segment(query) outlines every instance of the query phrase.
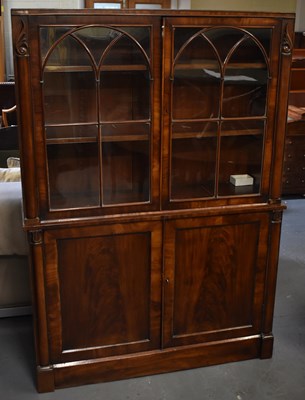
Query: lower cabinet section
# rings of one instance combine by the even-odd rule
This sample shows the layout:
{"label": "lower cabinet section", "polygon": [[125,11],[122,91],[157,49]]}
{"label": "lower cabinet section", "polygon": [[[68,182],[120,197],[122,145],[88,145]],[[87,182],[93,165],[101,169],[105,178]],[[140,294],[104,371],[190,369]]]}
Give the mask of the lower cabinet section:
{"label": "lower cabinet section", "polygon": [[272,319],[282,206],[277,209],[260,212],[243,212],[212,216],[195,215],[186,217],[161,214],[149,221],[147,216],[138,216],[136,220],[86,225],[73,225],[30,233],[32,245],[33,273],[36,284],[36,329],[38,390],[44,392],[60,387],[139,376],[259,357],[270,357],[272,353]]}

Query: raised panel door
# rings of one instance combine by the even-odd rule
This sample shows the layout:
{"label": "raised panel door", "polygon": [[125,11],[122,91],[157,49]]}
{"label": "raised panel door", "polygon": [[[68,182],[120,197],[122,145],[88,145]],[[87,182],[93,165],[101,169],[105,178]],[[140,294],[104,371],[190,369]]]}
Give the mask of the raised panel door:
{"label": "raised panel door", "polygon": [[66,229],[49,230],[45,232],[45,259],[46,297],[49,320],[49,328],[52,338],[50,351],[52,362],[60,362],[87,359],[155,349],[160,348],[160,308],[161,224],[157,222],[145,223],[139,223]]}
{"label": "raised panel door", "polygon": [[259,335],[262,323],[264,290],[267,261],[269,214],[246,214],[176,220],[167,222],[165,229],[165,264],[164,287],[164,331],[163,343],[164,347],[201,343],[217,340],[221,340],[250,335]]}

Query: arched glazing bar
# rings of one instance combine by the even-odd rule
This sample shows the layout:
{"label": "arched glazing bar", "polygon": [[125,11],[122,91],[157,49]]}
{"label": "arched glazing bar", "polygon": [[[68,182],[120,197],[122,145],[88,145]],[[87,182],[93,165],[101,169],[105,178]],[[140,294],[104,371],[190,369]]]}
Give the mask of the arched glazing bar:
{"label": "arched glazing bar", "polygon": [[[150,78],[152,79],[152,75],[150,59],[140,43],[132,35],[125,31],[119,28],[106,25],[91,25],[87,25],[71,29],[71,30],[65,33],[58,39],[54,43],[47,52],[43,61],[42,66],[42,73],[51,55],[54,50],[63,40],[69,36],[73,37],[80,45],[82,45],[91,60],[97,78],[98,76],[99,70],[102,63],[105,58],[108,54],[111,49],[116,43],[120,39],[125,36],[129,38],[138,48],[142,54],[147,64],[148,69],[150,74]],[[90,50],[84,41],[75,34],[82,30],[91,28],[102,28],[111,30],[120,34],[112,40],[104,51],[102,55],[98,64],[96,63],[94,58]]]}

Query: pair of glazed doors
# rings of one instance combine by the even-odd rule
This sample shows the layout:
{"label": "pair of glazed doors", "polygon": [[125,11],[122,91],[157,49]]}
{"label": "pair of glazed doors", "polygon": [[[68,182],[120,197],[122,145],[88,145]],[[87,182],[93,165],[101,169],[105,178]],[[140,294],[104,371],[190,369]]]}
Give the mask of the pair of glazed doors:
{"label": "pair of glazed doors", "polygon": [[[259,197],[267,196],[269,188],[274,110],[270,105],[275,103],[279,56],[274,37],[277,25],[258,26],[256,21],[244,28],[242,19],[202,18],[123,17],[101,17],[101,23],[91,23],[90,18],[82,24],[73,25],[47,24],[39,26],[40,75],[36,76],[41,92],[41,102],[35,106],[43,109],[43,120],[37,130],[45,146],[42,161],[47,159],[42,180],[41,200],[45,212],[90,209],[103,209],[106,214],[114,211],[157,210],[161,208],[190,207],[212,200],[235,199],[240,202],[252,196]],[[249,179],[239,186],[236,176]]]}

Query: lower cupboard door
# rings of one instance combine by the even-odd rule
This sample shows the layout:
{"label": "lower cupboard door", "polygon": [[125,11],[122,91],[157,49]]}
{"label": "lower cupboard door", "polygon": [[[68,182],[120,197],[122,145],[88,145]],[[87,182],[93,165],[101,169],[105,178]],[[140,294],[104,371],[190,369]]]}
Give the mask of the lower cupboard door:
{"label": "lower cupboard door", "polygon": [[261,328],[265,277],[267,261],[269,213],[255,213],[201,218],[173,220],[166,223],[165,232],[165,246],[163,347],[194,344],[240,337],[259,333]]}
{"label": "lower cupboard door", "polygon": [[161,224],[157,222],[134,222],[129,224],[124,224],[49,230],[45,231],[45,270],[47,314],[49,334],[50,358],[53,363],[81,360],[125,354],[153,349],[160,347],[160,310],[161,284],[160,279],[161,257]]}

